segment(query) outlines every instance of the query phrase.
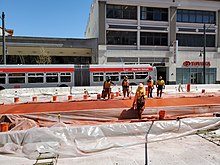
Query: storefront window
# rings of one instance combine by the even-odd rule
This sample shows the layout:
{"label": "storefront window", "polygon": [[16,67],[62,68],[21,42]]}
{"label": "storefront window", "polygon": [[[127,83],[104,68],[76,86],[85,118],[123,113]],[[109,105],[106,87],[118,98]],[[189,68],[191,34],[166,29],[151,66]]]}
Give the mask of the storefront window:
{"label": "storefront window", "polygon": [[[189,84],[187,83],[194,84],[202,84],[203,82],[203,68],[177,68],[176,73],[177,77],[176,78],[176,83],[179,84],[179,83],[184,84]],[[215,84],[216,82],[216,68],[206,68],[206,84]]]}

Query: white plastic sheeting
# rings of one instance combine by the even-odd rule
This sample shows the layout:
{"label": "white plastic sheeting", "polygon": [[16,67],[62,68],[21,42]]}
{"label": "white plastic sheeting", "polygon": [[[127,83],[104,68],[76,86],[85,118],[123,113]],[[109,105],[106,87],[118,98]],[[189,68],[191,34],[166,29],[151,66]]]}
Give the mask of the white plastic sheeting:
{"label": "white plastic sheeting", "polygon": [[[195,134],[199,130],[206,130],[216,128],[220,128],[220,117],[215,117],[211,118],[199,118],[175,120],[156,121],[131,123],[85,126],[72,127],[58,122],[54,127],[46,128],[34,128],[24,131],[16,131],[4,133],[0,133],[0,152],[6,154],[12,154],[15,156],[19,156],[26,157],[30,159],[36,159],[39,153],[49,152],[59,154],[59,158],[78,157],[86,156],[95,154],[98,152],[105,151],[122,147],[127,147],[145,143],[147,138],[148,143],[160,141]],[[148,136],[145,135],[149,132]]]}

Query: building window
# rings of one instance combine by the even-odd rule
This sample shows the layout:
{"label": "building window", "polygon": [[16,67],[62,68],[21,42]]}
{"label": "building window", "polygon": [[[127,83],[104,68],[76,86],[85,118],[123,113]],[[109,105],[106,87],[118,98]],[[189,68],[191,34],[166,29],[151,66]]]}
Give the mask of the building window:
{"label": "building window", "polygon": [[137,32],[132,32],[116,31],[108,31],[106,32],[107,36],[107,44],[110,45],[136,45],[137,43]]}
{"label": "building window", "polygon": [[139,19],[144,20],[159,21],[168,21],[168,9],[166,8],[157,8],[145,7],[141,7],[141,18]]}
{"label": "building window", "polygon": [[215,24],[216,22],[216,12],[211,11],[207,11],[191,10],[177,10],[177,22],[181,22],[196,23],[211,23]]}
{"label": "building window", "polygon": [[137,7],[135,6],[119,5],[107,5],[107,9],[106,16],[107,18],[122,19],[135,19],[136,21],[137,17]]}
{"label": "building window", "polygon": [[[177,34],[177,38],[179,45],[180,46],[197,47],[202,47],[204,46],[203,39],[204,35],[202,34]],[[215,47],[215,35],[206,35],[207,43],[206,41],[206,46],[209,47]]]}
{"label": "building window", "polygon": [[143,45],[155,45],[164,46],[168,46],[168,34],[166,33],[155,33],[145,32],[141,32],[140,37],[140,44]]}
{"label": "building window", "polygon": [[[179,84],[179,83],[184,84],[189,84],[187,83],[196,84],[202,84],[203,82],[203,68],[177,68],[176,71],[176,83]],[[206,83],[209,84],[215,84],[216,82],[216,68],[206,68]]]}

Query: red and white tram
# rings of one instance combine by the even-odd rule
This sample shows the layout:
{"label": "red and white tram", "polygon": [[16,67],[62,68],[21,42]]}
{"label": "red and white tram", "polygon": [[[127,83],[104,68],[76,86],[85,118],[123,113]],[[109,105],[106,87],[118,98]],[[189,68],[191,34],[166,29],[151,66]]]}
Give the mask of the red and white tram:
{"label": "red and white tram", "polygon": [[103,85],[103,82],[107,77],[111,77],[112,81],[118,85],[121,85],[122,80],[124,76],[128,76],[131,84],[137,84],[141,82],[146,83],[147,76],[151,75],[155,81],[157,77],[157,72],[155,67],[153,67],[148,64],[142,64],[140,65],[0,65],[0,89],[15,88],[24,88],[47,87],[60,87],[83,86],[98,86]]}

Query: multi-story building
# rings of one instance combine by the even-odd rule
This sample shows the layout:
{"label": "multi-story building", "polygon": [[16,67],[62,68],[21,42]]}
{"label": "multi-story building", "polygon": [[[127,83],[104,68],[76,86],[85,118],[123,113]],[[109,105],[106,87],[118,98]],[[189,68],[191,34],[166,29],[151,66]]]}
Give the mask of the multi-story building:
{"label": "multi-story building", "polygon": [[147,63],[157,66],[158,76],[162,75],[168,84],[183,83],[183,84],[190,83],[194,84],[199,83],[220,83],[220,1],[216,0],[94,0],[92,5],[88,22],[85,34],[86,37],[98,38],[98,64],[105,64],[115,63],[124,64],[138,63],[142,64]]}

